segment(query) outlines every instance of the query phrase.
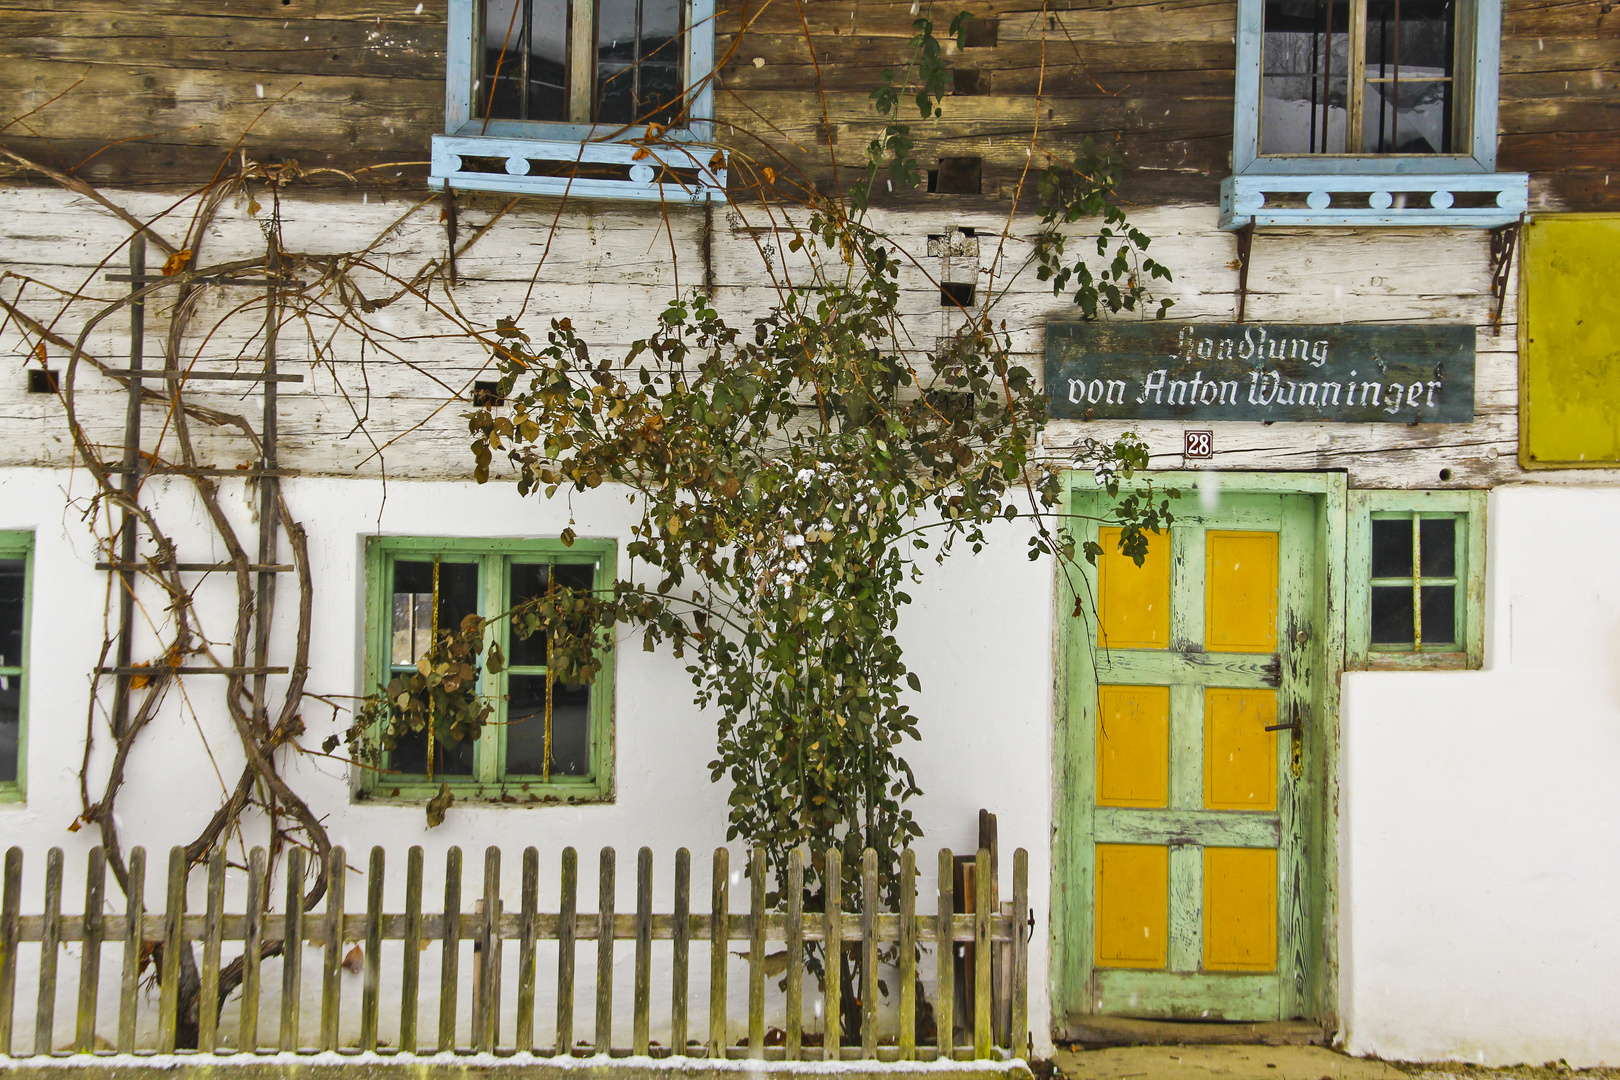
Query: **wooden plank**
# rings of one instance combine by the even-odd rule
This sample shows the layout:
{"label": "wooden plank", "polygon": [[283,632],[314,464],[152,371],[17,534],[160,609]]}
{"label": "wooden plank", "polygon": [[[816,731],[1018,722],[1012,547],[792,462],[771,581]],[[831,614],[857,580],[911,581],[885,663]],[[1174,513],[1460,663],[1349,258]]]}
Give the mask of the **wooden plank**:
{"label": "wooden plank", "polygon": [[561,858],[560,909],[557,932],[558,950],[557,1016],[555,1053],[559,1056],[568,1056],[572,1051],[573,1014],[575,975],[575,949],[577,894],[577,853],[572,846],[564,848]]}
{"label": "wooden plank", "polygon": [[103,935],[105,872],[105,851],[98,845],[89,852],[87,864],[78,1003],[74,1049],[82,1055],[95,1051],[95,1032],[99,985],[100,958]]}
{"label": "wooden plank", "polygon": [[326,861],[327,881],[323,927],[324,942],[322,976],[322,991],[319,1045],[323,1051],[335,1051],[339,1045],[338,1040],[343,952],[343,921],[345,897],[346,863],[345,849],[339,844],[329,850]]}
{"label": "wooden plank", "polygon": [[282,940],[282,990],[278,1047],[284,1053],[298,1050],[301,995],[301,975],[304,934],[304,882],[306,857],[304,848],[293,846],[288,852],[286,860],[286,882]]}
{"label": "wooden plank", "polygon": [[671,1026],[671,1049],[674,1054],[683,1055],[687,1052],[688,1040],[689,955],[691,927],[690,904],[690,852],[682,846],[676,853],[674,891]]}
{"label": "wooden plank", "polygon": [[804,952],[803,901],[804,863],[803,849],[796,847],[789,854],[786,911],[785,945],[786,949],[786,1006],[784,1046],[784,1058],[790,1061],[800,1060],[802,1053],[803,970]]}
{"label": "wooden plank", "polygon": [[1232,811],[1137,810],[1114,807],[1098,807],[1095,812],[1096,840],[1103,842],[1155,844],[1204,843],[1221,846],[1246,847],[1276,846],[1280,830],[1279,817],[1276,813]]}
{"label": "wooden plank", "polygon": [[1028,851],[1020,846],[1014,852],[1011,937],[1012,967],[1012,993],[1009,1047],[1015,1056],[1021,1053],[1033,1058],[1033,1051],[1029,1037],[1028,994],[1028,944],[1025,934],[1025,923],[1029,907],[1028,878]]}
{"label": "wooden plank", "polygon": [[175,1050],[179,1010],[181,949],[191,947],[182,934],[182,918],[185,909],[188,863],[184,846],[177,845],[171,848],[168,868],[165,912],[163,918],[163,951],[159,989],[160,993],[158,1048],[160,1053],[171,1053]]}
{"label": "wooden plank", "polygon": [[455,1048],[457,1009],[458,1002],[461,923],[462,852],[459,846],[451,846],[447,852],[443,915],[437,1047],[440,1053],[452,1052]]}
{"label": "wooden plank", "polygon": [[522,867],[517,988],[515,1046],[518,1052],[532,1052],[534,1048],[534,1018],[536,979],[536,917],[538,902],[538,851],[533,845],[524,849]]}
{"label": "wooden plank", "polygon": [[1203,849],[1194,843],[1169,845],[1169,910],[1166,967],[1171,972],[1191,972],[1200,970],[1203,963],[1203,924],[1204,918]]}
{"label": "wooden plank", "polygon": [[640,1057],[649,1054],[650,1040],[649,1025],[652,934],[652,853],[650,848],[644,846],[638,851],[637,872],[636,940],[634,983],[632,1052]]}
{"label": "wooden plank", "polygon": [[492,1052],[497,1048],[499,1035],[500,937],[500,849],[493,845],[486,847],[484,867],[484,897],[479,941],[480,957],[476,990],[478,996],[475,1012],[478,1021],[474,1034],[474,1050]]}
{"label": "wooden plank", "polygon": [[422,846],[414,845],[408,850],[407,861],[405,931],[402,954],[401,993],[401,1006],[399,1028],[399,1048],[401,1052],[414,1054],[416,1050],[419,1013],[420,958],[423,947],[421,901],[424,864],[424,852]]}
{"label": "wooden plank", "polygon": [[11,1056],[12,1048],[19,927],[21,881],[23,865],[23,853],[20,847],[14,846],[6,851],[3,891],[0,895],[0,1055]]}
{"label": "wooden plank", "polygon": [[1273,975],[1255,975],[1152,972],[1126,969],[1100,969],[1095,972],[1096,999],[1103,1002],[1102,1008],[1109,1012],[1145,1018],[1248,1021],[1276,1017],[1278,1006],[1278,979]]}
{"label": "wooden plank", "polygon": [[239,1052],[257,1053],[263,935],[269,887],[266,852],[262,847],[256,847],[250,852],[245,910],[242,994],[240,1004],[239,1032],[237,1046]]}
{"label": "wooden plank", "polygon": [[750,855],[749,982],[748,1056],[752,1059],[764,1059],[765,1014],[764,995],[766,934],[765,929],[766,862],[764,848],[755,848]]}
{"label": "wooden plank", "polygon": [[937,864],[937,900],[935,933],[937,973],[935,1010],[937,1029],[936,1045],[938,1057],[947,1061],[954,1056],[954,966],[955,948],[952,939],[954,912],[954,857],[949,848],[941,848]]}
{"label": "wooden plank", "polygon": [[879,994],[877,988],[877,916],[880,903],[877,881],[877,858],[875,850],[869,847],[862,854],[861,964],[861,1042],[863,1059],[874,1060],[877,1053],[877,1008]]}
{"label": "wooden plank", "polygon": [[34,1054],[49,1056],[52,1048],[57,976],[60,952],[61,926],[61,900],[63,869],[63,853],[61,848],[53,846],[48,850],[43,905],[43,920],[39,969],[38,997],[34,1034]]}
{"label": "wooden plank", "polygon": [[370,853],[367,875],[367,900],[365,923],[362,995],[359,1044],[362,1052],[374,1052],[378,1046],[379,999],[382,932],[381,924],[384,895],[386,857],[383,847],[374,845]]}
{"label": "wooden plank", "polygon": [[913,1060],[916,1056],[916,1019],[915,1010],[917,977],[916,890],[915,852],[907,846],[901,853],[898,892],[900,925],[898,945],[899,1013],[898,1050],[901,1060]]}
{"label": "wooden plank", "polygon": [[219,979],[222,947],[221,943],[225,886],[225,856],[222,848],[215,848],[208,858],[203,957],[200,970],[197,1050],[212,1054],[218,1050]]}
{"label": "wooden plank", "polygon": [[725,1060],[727,1047],[727,1017],[726,1000],[727,978],[727,950],[729,935],[729,850],[717,847],[713,856],[712,889],[712,918],[709,926],[710,946],[710,976],[708,1053],[711,1060]]}
{"label": "wooden plank", "polygon": [[824,1017],[823,1058],[832,1061],[840,1060],[842,1043],[842,989],[841,982],[843,930],[842,921],[842,868],[841,851],[835,847],[826,850],[823,876],[824,930]]}
{"label": "wooden plank", "polygon": [[996,909],[991,897],[993,877],[990,868],[990,856],[986,849],[980,848],[976,854],[974,866],[975,916],[974,955],[974,1058],[985,1059],[993,1055],[993,1045],[991,1023],[991,968],[992,956],[990,927]]}
{"label": "wooden plank", "polygon": [[598,1054],[607,1054],[611,1049],[614,934],[613,929],[616,893],[616,852],[611,846],[603,846],[599,858],[599,881],[595,1026],[595,1049]]}

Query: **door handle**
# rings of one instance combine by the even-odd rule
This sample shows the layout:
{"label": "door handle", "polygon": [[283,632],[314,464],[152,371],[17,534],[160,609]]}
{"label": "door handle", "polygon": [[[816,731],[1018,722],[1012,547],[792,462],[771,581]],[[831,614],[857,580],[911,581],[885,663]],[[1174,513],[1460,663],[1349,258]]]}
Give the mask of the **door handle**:
{"label": "door handle", "polygon": [[1263,730],[1270,732],[1284,730],[1289,730],[1296,733],[1300,733],[1302,729],[1301,721],[1295,720],[1291,722],[1267,726]]}

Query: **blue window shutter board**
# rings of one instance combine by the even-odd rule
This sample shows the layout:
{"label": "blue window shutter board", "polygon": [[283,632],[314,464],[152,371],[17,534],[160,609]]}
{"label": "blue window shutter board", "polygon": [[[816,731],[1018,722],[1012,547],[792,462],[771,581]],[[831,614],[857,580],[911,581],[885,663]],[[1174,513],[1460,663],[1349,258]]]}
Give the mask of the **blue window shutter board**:
{"label": "blue window shutter board", "polygon": [[1236,45],[1236,71],[1234,137],[1232,168],[1234,174],[1242,174],[1250,170],[1258,158],[1260,121],[1262,31],[1263,27],[1264,0],[1239,0]]}
{"label": "blue window shutter board", "polygon": [[446,132],[455,132],[472,119],[472,84],[477,45],[475,24],[476,0],[450,0],[447,16],[446,85]]}
{"label": "blue window shutter board", "polygon": [[[1436,226],[1493,228],[1516,221],[1527,208],[1529,178],[1523,173],[1490,173],[1486,174],[1297,176],[1249,175],[1229,177],[1221,183],[1219,228],[1233,230],[1252,224],[1259,226]],[[1298,205],[1302,194],[1306,205]]]}

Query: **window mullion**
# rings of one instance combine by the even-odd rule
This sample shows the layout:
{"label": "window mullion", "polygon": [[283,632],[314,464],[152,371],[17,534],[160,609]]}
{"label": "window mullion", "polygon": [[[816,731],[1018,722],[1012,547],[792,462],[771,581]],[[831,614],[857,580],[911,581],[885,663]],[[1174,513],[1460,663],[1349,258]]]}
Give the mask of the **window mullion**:
{"label": "window mullion", "polygon": [[1345,148],[1347,154],[1363,154],[1363,92],[1365,84],[1367,0],[1349,0],[1349,68],[1347,74],[1347,90]]}
{"label": "window mullion", "polygon": [[[505,720],[504,679],[500,674],[492,674],[480,663],[480,691],[485,697],[493,699],[494,709],[489,718],[494,722],[475,743],[474,775],[479,784],[498,782],[505,730],[501,723]],[[481,585],[480,608],[482,614],[487,620],[504,610],[503,597],[505,584],[504,561],[500,555],[485,555],[480,561]],[[493,634],[500,634],[497,626]]]}
{"label": "window mullion", "polygon": [[568,51],[568,99],[569,119],[571,123],[588,124],[593,122],[593,103],[595,80],[595,0],[572,0],[570,8],[570,27]]}

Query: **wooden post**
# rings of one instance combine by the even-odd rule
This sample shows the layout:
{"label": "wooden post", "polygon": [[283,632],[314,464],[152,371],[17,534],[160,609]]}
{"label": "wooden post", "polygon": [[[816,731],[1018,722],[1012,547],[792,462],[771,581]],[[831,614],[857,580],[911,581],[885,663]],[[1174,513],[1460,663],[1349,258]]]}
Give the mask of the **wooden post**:
{"label": "wooden post", "polygon": [[294,1052],[298,1049],[301,994],[301,967],[303,939],[303,884],[305,865],[305,849],[295,846],[288,851],[286,867],[286,905],[284,911],[282,949],[283,971],[279,1047],[282,1052]]}
{"label": "wooden post", "polygon": [[257,1053],[261,962],[265,913],[269,891],[266,852],[262,847],[254,847],[250,854],[246,901],[246,926],[244,938],[242,995],[240,1005],[238,1052]]}
{"label": "wooden post", "polygon": [[842,907],[841,852],[836,847],[826,851],[823,884],[824,910],[824,1026],[823,1055],[828,1060],[836,1061],[841,1059],[842,1025],[841,1007]]}
{"label": "wooden post", "polygon": [[[187,861],[184,846],[171,847],[168,869],[166,905],[164,916],[163,956],[161,965],[158,1046],[160,1053],[172,1053],[176,1044],[179,998],[180,949],[190,947],[183,934],[183,921],[186,897]],[[59,874],[60,855],[56,848],[51,850],[57,853]]]}
{"label": "wooden post", "polygon": [[90,850],[87,861],[86,886],[82,925],[82,944],[75,1046],[77,1053],[86,1054],[94,1052],[95,1029],[99,987],[100,956],[104,932],[103,914],[105,878],[105,851],[98,845]]}
{"label": "wooden post", "polygon": [[1022,847],[1014,852],[1013,907],[1011,926],[1012,992],[1009,1039],[1010,1049],[1015,1056],[1027,1053],[1028,1037],[1028,957],[1025,927],[1028,909],[1028,852]]}
{"label": "wooden post", "polygon": [[974,933],[975,952],[974,979],[974,1059],[985,1059],[991,1057],[993,1045],[991,1022],[991,967],[993,958],[990,935],[992,920],[996,913],[991,898],[992,877],[988,849],[980,848],[976,854],[974,882],[975,894]]}
{"label": "wooden post", "polygon": [[405,896],[405,935],[402,956],[400,1031],[399,1052],[416,1054],[418,1037],[420,958],[423,945],[421,900],[424,863],[424,854],[422,846],[413,846],[408,850]]}
{"label": "wooden post", "polygon": [[219,975],[222,947],[225,882],[225,857],[222,848],[215,848],[208,858],[203,960],[201,965],[198,1019],[198,1051],[213,1054],[218,1049]]}
{"label": "wooden post", "polygon": [[485,849],[483,915],[479,939],[478,979],[475,990],[478,1004],[476,1015],[479,1022],[474,1033],[474,1045],[477,1050],[492,1052],[497,1048],[499,1027],[500,943],[499,919],[502,907],[500,895],[500,849],[492,845]]}
{"label": "wooden post", "polygon": [[519,934],[519,961],[517,993],[515,1045],[517,1052],[532,1052],[534,1048],[534,1014],[536,983],[536,947],[538,895],[538,850],[530,845],[524,850],[522,866],[520,927]]}
{"label": "wooden post", "polygon": [[634,980],[632,1053],[645,1057],[650,1051],[650,976],[652,941],[652,851],[644,845],[638,852],[637,875],[636,941]]}
{"label": "wooden post", "polygon": [[327,852],[327,888],[323,932],[324,942],[322,984],[321,1022],[319,1046],[322,1051],[335,1051],[338,1047],[339,1016],[341,1000],[341,975],[344,904],[345,900],[346,854],[343,846],[334,846]]}
{"label": "wooden post", "polygon": [[764,995],[766,862],[764,849],[756,848],[750,854],[750,891],[749,1004],[748,1055],[751,1059],[763,1059],[765,1023],[764,1010]]}
{"label": "wooden post", "polygon": [[20,935],[20,897],[23,854],[20,847],[12,846],[6,852],[3,891],[0,895],[0,1055],[11,1055],[12,1046],[17,958]]}
{"label": "wooden post", "polygon": [[599,855],[599,891],[597,929],[597,964],[595,1026],[595,1049],[598,1054],[610,1053],[611,1045],[615,896],[616,890],[616,853],[612,847],[604,846]]}
{"label": "wooden post", "polygon": [[724,1060],[727,1055],[727,1017],[726,1002],[727,980],[727,948],[729,940],[729,850],[717,847],[713,855],[710,982],[709,1028],[708,1051],[711,1060]]}
{"label": "wooden post", "polygon": [[916,869],[914,852],[908,847],[901,852],[899,891],[899,1020],[898,1045],[900,1060],[913,1060],[916,1056],[915,1006],[917,929],[916,924]]}
{"label": "wooden post", "polygon": [[363,1052],[375,1051],[378,1044],[378,1029],[383,905],[385,878],[385,852],[381,846],[373,846],[370,855],[368,869],[361,1017],[360,1048]]}
{"label": "wooden post", "polygon": [[678,1055],[687,1055],[688,1036],[689,953],[691,928],[690,903],[690,851],[682,846],[676,851],[674,894],[674,928],[673,935],[671,1038],[672,1052]]}
{"label": "wooden post", "polygon": [[868,1060],[875,1060],[877,1052],[877,999],[879,995],[877,987],[877,920],[879,905],[877,878],[877,858],[875,850],[868,847],[862,853],[861,973],[862,1057]]}
{"label": "wooden post", "polygon": [[939,853],[937,867],[937,895],[936,940],[937,982],[935,1008],[937,1032],[936,1042],[939,1060],[948,1060],[954,1057],[954,985],[955,977],[953,925],[955,903],[953,894],[954,858],[950,849],[942,848]]}
{"label": "wooden post", "polygon": [[[34,1036],[34,1054],[49,1056],[52,1049],[56,989],[61,933],[61,899],[63,872],[63,853],[61,848],[52,846],[48,851],[45,883],[39,971],[39,988]],[[164,971],[168,970],[166,953]]]}
{"label": "wooden post", "polygon": [[577,854],[574,848],[566,846],[562,853],[561,874],[561,898],[558,928],[558,970],[556,1055],[566,1056],[572,1053],[573,1007],[575,976],[575,954],[577,887]]}
{"label": "wooden post", "polygon": [[455,1048],[458,980],[459,976],[462,852],[459,846],[451,846],[447,852],[444,902],[437,1045],[440,1052],[452,1052]]}
{"label": "wooden post", "polygon": [[788,870],[786,924],[786,987],[785,1058],[790,1061],[799,1060],[802,1052],[803,966],[803,898],[804,858],[802,849],[795,847],[789,854]]}

